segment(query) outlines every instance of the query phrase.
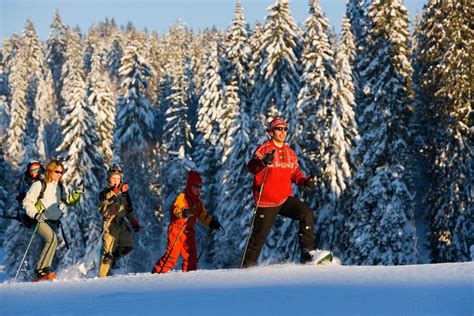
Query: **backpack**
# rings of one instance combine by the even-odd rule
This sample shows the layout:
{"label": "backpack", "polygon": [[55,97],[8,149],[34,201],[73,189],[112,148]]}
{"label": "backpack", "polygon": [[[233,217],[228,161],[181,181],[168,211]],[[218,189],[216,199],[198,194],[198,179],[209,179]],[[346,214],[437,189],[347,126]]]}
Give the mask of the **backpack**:
{"label": "backpack", "polygon": [[[27,228],[31,228],[35,226],[37,222],[36,220],[27,215],[26,211],[22,206],[21,204],[23,200],[26,195],[26,192],[20,192],[18,196],[17,195],[17,199],[20,205],[18,207],[16,219],[21,222],[21,224]],[[33,182],[33,183],[39,181],[41,182],[41,189],[37,199],[37,203],[44,197],[44,193],[46,188],[46,184],[43,179],[41,179]],[[60,180],[58,183],[60,189],[61,195],[62,197],[64,190],[64,186]]]}

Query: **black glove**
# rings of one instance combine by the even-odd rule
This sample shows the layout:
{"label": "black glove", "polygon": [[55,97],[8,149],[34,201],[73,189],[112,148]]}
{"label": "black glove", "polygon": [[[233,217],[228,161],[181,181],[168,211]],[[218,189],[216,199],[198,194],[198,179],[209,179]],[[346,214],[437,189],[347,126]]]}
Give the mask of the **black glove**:
{"label": "black glove", "polygon": [[39,212],[35,214],[34,218],[38,223],[42,223],[46,221],[46,219],[43,213],[39,213]]}
{"label": "black glove", "polygon": [[314,188],[316,185],[315,177],[313,176],[309,176],[304,180],[304,184],[303,184],[305,188],[310,189]]}
{"label": "black glove", "polygon": [[182,218],[188,218],[188,217],[192,216],[192,215],[189,209],[183,209],[182,214]]}
{"label": "black glove", "polygon": [[182,213],[182,217],[185,218],[187,218],[193,216],[195,213],[195,208],[194,206],[188,209],[183,209]]}
{"label": "black glove", "polygon": [[221,226],[221,225],[217,219],[215,218],[213,218],[209,224],[209,228],[212,230],[218,230]]}
{"label": "black glove", "polygon": [[262,162],[266,165],[264,166],[272,165],[273,163],[274,158],[274,154],[275,150],[271,151],[273,152],[266,153],[262,160]]}

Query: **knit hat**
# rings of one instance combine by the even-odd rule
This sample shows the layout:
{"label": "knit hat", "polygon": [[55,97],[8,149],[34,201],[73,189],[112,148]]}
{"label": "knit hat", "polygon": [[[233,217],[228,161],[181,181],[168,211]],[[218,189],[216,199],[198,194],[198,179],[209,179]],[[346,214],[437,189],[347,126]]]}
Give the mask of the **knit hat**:
{"label": "knit hat", "polygon": [[289,126],[287,124],[283,119],[279,118],[274,118],[268,125],[267,132],[270,132],[277,127],[281,126],[285,127]]}
{"label": "knit hat", "polygon": [[[26,172],[29,177],[33,179],[39,179],[38,178],[40,177],[40,174],[44,172],[44,169],[40,162],[33,160],[28,163]],[[37,173],[34,178],[33,177],[33,172],[37,172]]]}
{"label": "knit hat", "polygon": [[119,165],[115,164],[108,169],[107,176],[109,179],[112,175],[117,174],[122,178],[123,175],[122,170]]}
{"label": "knit hat", "polygon": [[186,195],[189,198],[194,201],[198,201],[200,198],[200,194],[193,194],[191,187],[194,185],[202,185],[203,183],[202,179],[200,175],[197,171],[191,170],[188,173],[187,177],[187,181],[185,191],[184,191]]}
{"label": "knit hat", "polygon": [[200,175],[197,171],[191,170],[188,173],[187,178],[187,182],[186,187],[190,187],[195,184],[197,184],[202,185],[203,183],[202,179]]}
{"label": "knit hat", "polygon": [[27,166],[27,171],[31,173],[33,171],[39,171],[43,170],[43,168],[40,162],[36,161],[30,161]]}

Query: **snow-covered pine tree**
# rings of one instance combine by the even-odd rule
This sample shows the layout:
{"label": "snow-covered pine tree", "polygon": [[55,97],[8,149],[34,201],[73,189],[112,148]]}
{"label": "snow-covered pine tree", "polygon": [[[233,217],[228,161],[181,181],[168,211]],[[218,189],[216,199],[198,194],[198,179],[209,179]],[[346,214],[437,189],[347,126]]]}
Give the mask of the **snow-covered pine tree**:
{"label": "snow-covered pine tree", "polygon": [[11,99],[11,95],[9,85],[9,76],[11,72],[12,63],[17,52],[19,47],[20,41],[21,43],[19,36],[13,33],[11,38],[5,38],[2,46],[0,63],[1,61],[0,78],[0,95],[4,97],[5,105],[5,113],[9,113],[9,106]]}
{"label": "snow-covered pine tree", "polygon": [[432,0],[425,6],[418,39],[417,86],[419,92],[417,96],[421,119],[421,128],[425,142],[425,154],[431,166],[430,174],[431,182],[426,200],[429,208],[429,218],[431,233],[431,241],[432,261],[437,262],[447,262],[470,261],[474,256],[474,205],[472,198],[474,172],[472,130],[474,123],[472,113],[472,70],[469,66],[472,62],[472,50],[467,39],[473,39],[473,32],[467,23],[473,13],[472,5],[465,1],[448,1]]}
{"label": "snow-covered pine tree", "polygon": [[96,48],[99,44],[99,40],[101,42],[99,30],[97,26],[93,25],[89,30],[85,36],[82,41],[83,50],[82,55],[83,53],[84,67],[84,73],[87,79],[91,70],[92,64],[92,57],[94,53]]}
{"label": "snow-covered pine tree", "polygon": [[356,108],[357,113],[359,114],[359,109],[363,109],[362,101],[363,97],[363,93],[362,91],[364,83],[361,78],[362,74],[361,75],[362,70],[358,67],[362,67],[363,59],[363,51],[366,44],[366,38],[369,24],[368,15],[368,10],[371,0],[348,0],[346,7],[346,16],[349,18],[351,26],[351,31],[354,37],[355,52],[353,72],[353,78],[355,90]]}
{"label": "snow-covered pine tree", "polygon": [[27,123],[28,107],[26,100],[26,94],[28,86],[27,71],[22,61],[23,49],[16,54],[16,55],[12,62],[12,68],[9,77],[9,86],[11,94],[10,103],[10,116],[9,125],[6,132],[8,136],[6,140],[7,141],[6,160],[18,171],[25,155],[24,140],[24,136]]}
{"label": "snow-covered pine tree", "polygon": [[59,11],[56,11],[53,17],[53,21],[51,25],[51,32],[46,43],[46,55],[47,63],[52,72],[53,84],[55,92],[55,97],[59,111],[62,107],[61,93],[62,87],[62,80],[61,76],[62,72],[62,68],[66,57],[66,52],[68,36],[68,28],[64,24],[60,16]]}
{"label": "snow-covered pine tree", "polygon": [[[264,135],[267,116],[270,106],[274,103],[277,110],[281,111],[284,117],[292,129],[297,125],[297,116],[296,105],[298,93],[300,89],[300,77],[301,73],[300,69],[299,60],[301,53],[301,32],[292,17],[287,0],[277,0],[275,4],[269,7],[259,50],[252,54],[263,54],[263,59],[260,65],[255,65],[256,71],[254,81],[255,86],[253,99],[255,107],[259,109],[257,114],[261,116],[261,121],[260,128],[256,131],[257,135]],[[289,133],[287,141],[292,145],[297,133]]]}
{"label": "snow-covered pine tree", "polygon": [[352,110],[339,93],[339,87],[336,77],[337,73],[334,58],[334,52],[329,40],[330,34],[329,23],[322,13],[319,3],[315,0],[310,2],[309,16],[306,20],[304,26],[302,64],[304,69],[302,79],[302,88],[299,95],[298,107],[300,122],[297,145],[302,149],[296,148],[301,153],[303,158],[301,162],[302,168],[305,172],[316,176],[319,183],[315,192],[304,191],[303,195],[307,203],[317,214],[315,226],[316,238],[319,247],[333,246],[325,238],[333,235],[334,228],[332,224],[333,218],[339,210],[340,197],[347,186],[347,181],[351,174],[351,169],[348,164],[349,157],[348,153],[353,141],[349,139],[342,122],[346,115],[353,117],[353,113],[346,113]]}
{"label": "snow-covered pine tree", "polygon": [[46,162],[47,158],[55,149],[51,146],[55,145],[50,141],[54,138],[51,126],[58,116],[57,112],[55,95],[52,74],[50,68],[45,65],[42,69],[42,73],[38,80],[37,93],[35,99],[35,108],[33,112],[34,126],[37,126],[36,151],[38,155],[36,159],[40,161]]}
{"label": "snow-covered pine tree", "polygon": [[355,167],[352,157],[352,152],[355,147],[359,137],[354,110],[355,106],[354,93],[354,87],[352,73],[355,51],[354,39],[350,27],[350,23],[347,18],[343,18],[341,30],[341,38],[336,47],[335,59],[337,91],[334,97],[334,110],[331,123],[331,130],[329,134],[331,145],[329,159],[330,163],[324,173],[328,175],[329,180],[328,196],[331,202],[326,205],[332,207],[330,214],[325,219],[320,212],[319,221],[319,233],[317,230],[318,247],[325,249],[330,249],[338,255],[343,252],[339,247],[340,236],[343,230],[347,207],[351,203],[349,190]]}
{"label": "snow-covered pine tree", "polygon": [[219,128],[219,123],[222,118],[221,113],[224,101],[223,89],[223,85],[220,74],[221,67],[217,50],[217,43],[215,43],[213,48],[208,54],[206,69],[203,80],[202,90],[200,94],[197,123],[195,128],[198,132],[196,143],[196,148],[193,154],[193,161],[199,161],[198,169],[204,178],[206,184],[202,198],[206,203],[206,207],[210,209],[214,209],[217,198],[217,184],[218,180],[216,176],[217,172],[220,167],[220,159],[216,156]]}
{"label": "snow-covered pine tree", "polygon": [[31,21],[27,20],[18,51],[15,55],[9,79],[11,94],[11,102],[10,123],[7,131],[8,135],[7,142],[7,159],[12,165],[14,170],[18,170],[21,164],[31,159],[37,159],[37,152],[35,144],[36,134],[37,131],[33,122],[32,111],[35,106],[35,100],[37,92],[38,81],[41,76],[44,57],[43,50],[35,29]]}
{"label": "snow-covered pine tree", "polygon": [[[167,184],[163,194],[165,199],[166,206],[170,206],[177,193],[181,191],[186,178],[186,172],[189,169],[183,166],[189,166],[194,169],[197,168],[192,161],[192,145],[194,138],[190,121],[190,97],[188,90],[192,80],[190,66],[190,58],[185,58],[180,66],[178,63],[171,78],[171,89],[166,100],[166,108],[165,117],[166,123],[164,129],[164,140],[168,153],[168,157],[163,173],[170,182],[163,182]],[[178,180],[173,181],[173,178]]]}
{"label": "snow-covered pine tree", "polygon": [[59,268],[67,268],[81,261],[90,266],[87,262],[96,259],[85,256],[87,248],[96,246],[101,233],[100,218],[97,208],[97,201],[100,190],[99,180],[104,177],[103,157],[95,144],[99,144],[94,114],[90,106],[87,102],[87,88],[84,70],[83,57],[81,51],[81,41],[79,32],[71,32],[68,40],[66,57],[62,71],[63,84],[61,95],[64,105],[63,112],[65,116],[61,123],[62,131],[62,142],[57,149],[57,153],[62,159],[66,170],[61,180],[66,187],[73,188],[82,182],[86,190],[78,206],[66,209],[62,221],[65,230],[70,238],[71,249],[67,250],[60,245],[59,251],[57,256],[60,261]]}
{"label": "snow-covered pine tree", "polygon": [[99,140],[98,146],[104,158],[105,167],[111,166],[113,155],[113,135],[115,128],[115,123],[116,111],[115,107],[116,91],[114,86],[110,79],[107,69],[107,50],[98,42],[94,48],[94,52],[91,59],[91,69],[87,78],[88,92],[88,102],[91,108],[95,118]]}
{"label": "snow-covered pine tree", "polygon": [[118,33],[114,33],[110,48],[108,48],[108,63],[109,75],[113,83],[117,86],[119,86],[120,82],[119,74],[119,70],[121,66],[121,60],[123,56],[124,51],[122,34],[117,32]]}
{"label": "snow-covered pine tree", "polygon": [[152,70],[155,75],[150,81],[147,94],[152,104],[156,104],[158,96],[157,94],[159,81],[162,76],[164,72],[161,57],[161,47],[159,41],[157,32],[152,32],[145,45],[145,58],[149,63]]}
{"label": "snow-covered pine tree", "polygon": [[226,34],[225,49],[224,55],[225,57],[227,69],[223,70],[228,78],[224,78],[224,83],[229,84],[232,76],[237,80],[238,93],[240,97],[240,102],[246,106],[249,98],[249,66],[251,53],[247,31],[246,23],[243,12],[240,0],[237,0],[234,19]]}
{"label": "snow-covered pine tree", "polygon": [[156,254],[161,250],[160,245],[155,242],[160,237],[163,230],[161,218],[157,213],[162,209],[162,204],[152,189],[155,182],[160,180],[161,175],[156,172],[149,172],[155,169],[150,159],[155,147],[155,142],[152,138],[153,124],[153,115],[151,103],[146,95],[148,82],[154,75],[148,63],[143,56],[143,46],[131,35],[124,53],[119,71],[121,79],[121,90],[117,105],[117,117],[114,138],[116,144],[115,153],[119,156],[123,166],[124,175],[129,181],[130,188],[129,192],[135,212],[143,229],[140,238],[136,240],[135,250],[131,253],[129,258],[128,269],[132,271],[148,271],[156,259]]}
{"label": "snow-covered pine tree", "polygon": [[[257,21],[254,26],[250,35],[249,40],[250,53],[249,72],[249,79],[250,91],[252,98],[254,94],[254,85],[256,77],[255,73],[258,73],[260,70],[260,66],[264,57],[265,52],[260,50],[261,44],[262,46],[263,30],[262,25]],[[248,103],[252,103],[250,99]],[[256,110],[251,109],[255,112]]]}
{"label": "snow-covered pine tree", "polygon": [[225,97],[226,111],[221,122],[219,139],[225,144],[220,163],[221,167],[218,174],[219,184],[219,202],[213,214],[217,216],[226,231],[227,236],[232,236],[232,238],[223,238],[221,233],[215,233],[211,244],[209,248],[208,259],[215,267],[224,268],[232,268],[239,267],[242,254],[251,221],[253,207],[254,203],[251,191],[252,182],[250,173],[246,171],[246,162],[250,160],[253,148],[249,148],[251,131],[249,117],[245,106],[239,98],[239,87],[237,77],[226,86]]}
{"label": "snow-covered pine tree", "polygon": [[364,52],[363,77],[365,95],[360,123],[361,138],[355,152],[360,163],[355,179],[356,186],[353,193],[354,200],[351,211],[345,224],[346,237],[344,245],[346,251],[344,261],[350,264],[407,264],[416,262],[416,238],[413,217],[413,197],[410,191],[411,185],[410,165],[412,158],[410,136],[408,125],[412,115],[411,66],[409,60],[409,43],[408,14],[401,0],[391,1],[374,0],[369,10],[370,23]]}
{"label": "snow-covered pine tree", "polygon": [[[192,148],[194,137],[192,129],[191,120],[194,94],[192,87],[194,78],[192,58],[191,57],[192,52],[187,49],[187,42],[189,39],[189,32],[182,21],[178,21],[171,29],[166,39],[168,47],[174,47],[170,53],[166,67],[168,71],[167,80],[167,91],[163,91],[163,96],[167,96],[160,105],[164,111],[165,124],[164,131],[164,140],[171,155],[175,155],[181,159],[191,160]],[[173,200],[175,195],[178,192],[177,187],[181,188],[183,184],[177,183],[168,194],[164,194],[165,198],[171,195]],[[180,175],[185,175],[183,170]]]}

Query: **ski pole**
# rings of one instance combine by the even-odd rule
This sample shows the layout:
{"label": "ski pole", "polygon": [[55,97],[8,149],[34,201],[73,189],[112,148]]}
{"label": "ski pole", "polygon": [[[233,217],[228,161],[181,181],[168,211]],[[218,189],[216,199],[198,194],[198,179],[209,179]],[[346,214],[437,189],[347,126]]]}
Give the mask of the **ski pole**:
{"label": "ski pole", "polygon": [[208,246],[209,240],[210,242],[210,238],[212,235],[212,230],[210,230],[207,235],[207,237],[205,241],[204,246],[201,251],[197,259],[196,265],[198,263],[202,255]]}
{"label": "ski pole", "polygon": [[[240,268],[244,267],[243,266],[244,259],[246,254],[250,238],[253,228],[257,210],[260,201],[264,186],[268,170],[268,165],[265,169],[264,177],[263,178],[258,197],[257,202],[253,211],[253,215],[252,219],[249,233],[246,242],[246,244],[241,260]],[[276,151],[274,150],[273,149],[272,154]]]}
{"label": "ski pole", "polygon": [[[204,252],[207,248],[211,237],[213,232],[211,229],[208,233],[204,246],[199,255],[196,263],[198,263],[200,258]],[[221,230],[225,233],[219,237],[223,237],[226,236],[226,232],[223,226],[221,224],[218,230],[219,230],[223,229]]]}
{"label": "ski pole", "polygon": [[39,225],[39,223],[37,223],[34,230],[29,242],[26,250],[22,259],[20,263],[20,265],[18,269],[14,278],[13,283],[15,283],[21,268],[26,257],[32,242]]}
{"label": "ski pole", "polygon": [[159,274],[161,273],[169,258],[181,234],[186,226],[187,223],[190,217],[187,217],[185,222],[179,232],[176,238],[173,243],[171,248],[167,255],[165,260],[162,265],[160,271],[157,273]]}

